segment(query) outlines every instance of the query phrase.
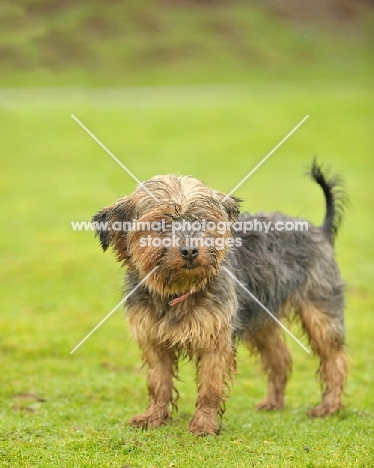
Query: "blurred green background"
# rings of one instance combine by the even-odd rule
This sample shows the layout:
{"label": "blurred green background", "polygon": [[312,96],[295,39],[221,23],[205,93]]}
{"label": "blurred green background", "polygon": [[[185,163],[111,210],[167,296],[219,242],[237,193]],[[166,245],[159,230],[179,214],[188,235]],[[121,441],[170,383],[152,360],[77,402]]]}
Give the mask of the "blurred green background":
{"label": "blurred green background", "polygon": [[[0,234],[1,359],[0,466],[78,466],[237,467],[258,466],[311,467],[372,466],[373,454],[373,312],[374,306],[373,181],[373,1],[331,0],[312,2],[306,0],[84,1],[1,1],[0,6],[0,183],[2,223]],[[171,425],[158,431],[136,432],[125,423],[146,406],[145,371],[141,367],[137,345],[130,339],[123,312],[118,311],[72,356],[70,350],[117,304],[121,296],[123,274],[110,253],[103,255],[92,232],[72,232],[70,221],[88,221],[99,208],[132,191],[136,184],[72,118],[74,113],[141,181],[161,173],[193,174],[214,188],[228,192],[308,114],[309,118],[235,194],[244,199],[243,208],[252,212],[277,210],[321,222],[325,204],[320,189],[302,175],[314,156],[345,178],[351,202],[337,244],[337,258],[347,285],[347,341],[352,362],[346,397],[347,408],[337,417],[311,422],[304,413],[319,399],[316,360],[290,341],[295,363],[285,411],[272,414],[256,413],[255,404],[264,395],[265,383],[253,358],[239,348],[239,374],[227,406],[222,434],[218,438],[196,439],[186,433],[196,394],[193,365],[181,365],[180,408]],[[291,329],[300,337],[297,327]]]}
{"label": "blurred green background", "polygon": [[291,0],[234,0],[118,1],[29,0],[21,2],[4,0],[0,8],[1,46],[0,50],[1,84],[8,86],[94,85],[103,86],[227,83],[286,78],[314,77],[316,72],[320,78],[358,77],[360,73],[368,73],[370,68],[370,27],[372,23],[372,2],[367,0],[328,0],[316,2]]}

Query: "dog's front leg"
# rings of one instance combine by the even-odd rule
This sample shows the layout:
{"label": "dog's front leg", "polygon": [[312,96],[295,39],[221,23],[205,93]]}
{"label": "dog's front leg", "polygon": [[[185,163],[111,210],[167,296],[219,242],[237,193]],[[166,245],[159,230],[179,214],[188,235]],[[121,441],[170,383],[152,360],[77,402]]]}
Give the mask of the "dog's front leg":
{"label": "dog's front leg", "polygon": [[229,384],[231,381],[231,377],[236,368],[235,351],[231,343],[224,347],[220,347],[214,350],[200,352],[197,358],[197,372],[198,396],[195,413],[189,425],[189,431],[196,435],[211,435],[218,434],[220,429],[219,421],[224,409],[225,393]]}
{"label": "dog's front leg", "polygon": [[171,417],[170,410],[170,404],[172,400],[173,384],[172,380],[176,370],[176,360],[175,351],[155,345],[149,346],[143,347],[143,358],[148,368],[148,391],[150,398],[150,403],[144,414],[133,417],[130,422],[131,425],[144,428],[153,427],[157,427],[168,421]]}

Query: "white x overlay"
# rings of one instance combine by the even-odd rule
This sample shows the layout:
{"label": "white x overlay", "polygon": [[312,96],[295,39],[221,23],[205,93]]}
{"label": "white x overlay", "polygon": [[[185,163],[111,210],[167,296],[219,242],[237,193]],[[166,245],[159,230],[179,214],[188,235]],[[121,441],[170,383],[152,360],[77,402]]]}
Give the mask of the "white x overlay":
{"label": "white x overlay", "polygon": [[146,191],[156,202],[160,202],[159,201],[156,196],[149,191],[146,186],[144,186],[136,176],[117,158],[99,139],[73,114],[71,114],[71,116],[90,136],[109,154],[127,173]]}
{"label": "white x overlay", "polygon": [[263,308],[281,327],[285,331],[304,349],[307,353],[311,353],[310,352],[284,325],[281,321],[262,304],[249,290],[242,282],[237,279],[235,275],[232,274],[229,269],[222,265],[222,269],[226,271],[237,284],[248,293],[249,296]]}
{"label": "white x overlay", "polygon": [[[222,200],[223,202],[246,181],[271,155],[309,118],[309,115],[307,115],[260,161]],[[114,308],[102,319],[70,353],[72,354],[98,329],[123,303],[154,273],[158,266],[156,266],[153,270],[146,275]],[[71,113],[71,116],[96,142],[144,189],[151,196],[158,202],[159,201],[137,178],[102,142],[78,119]],[[284,325],[276,316],[272,313],[250,292],[248,288],[235,277],[225,266],[221,267],[227,272],[238,285],[246,291],[249,296],[263,308],[279,325],[286,332],[308,353],[310,352]]]}
{"label": "white x overlay", "polygon": [[229,197],[260,167],[278,148],[297,130],[309,117],[309,115],[308,115],[297,124],[268,154],[242,179],[223,199],[222,201],[224,201]]}
{"label": "white x overlay", "polygon": [[153,270],[146,275],[124,298],[98,323],[86,336],[70,353],[71,354],[72,354],[91,336],[109,317],[128,299],[154,272],[158,267],[157,265]]}

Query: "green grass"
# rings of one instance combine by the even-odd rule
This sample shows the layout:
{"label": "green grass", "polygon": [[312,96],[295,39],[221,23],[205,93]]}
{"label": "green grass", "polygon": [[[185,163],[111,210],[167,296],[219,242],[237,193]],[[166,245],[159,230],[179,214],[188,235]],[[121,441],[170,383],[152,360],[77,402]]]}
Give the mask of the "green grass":
{"label": "green grass", "polygon": [[[1,371],[0,466],[19,467],[120,467],[126,465],[134,467],[372,467],[373,453],[373,306],[374,255],[372,210],[374,197],[370,89],[363,78],[360,85],[347,81],[313,80],[299,84],[284,82],[221,88],[127,91],[98,91],[96,95],[73,94],[69,89],[62,98],[48,90],[35,98],[29,91],[12,98],[2,93],[0,120],[2,227],[0,237],[1,259]],[[294,373],[288,388],[287,407],[282,413],[263,414],[255,411],[255,404],[265,393],[265,383],[254,360],[240,347],[237,378],[228,403],[221,436],[209,438],[196,438],[186,432],[196,396],[192,364],[185,363],[181,368],[179,411],[169,426],[148,432],[135,431],[126,424],[130,417],[146,407],[145,370],[141,368],[137,346],[130,338],[122,311],[117,311],[73,356],[68,353],[120,300],[123,275],[110,253],[103,255],[92,233],[72,232],[69,223],[74,220],[89,220],[94,212],[135,188],[133,181],[69,116],[73,113],[141,179],[165,172],[192,174],[214,187],[227,192],[307,114],[311,117],[235,194],[245,199],[244,210],[279,210],[320,222],[325,211],[321,191],[302,175],[314,154],[345,176],[351,205],[337,243],[337,257],[347,284],[347,337],[352,363],[347,389],[346,408],[337,416],[322,420],[309,420],[305,412],[319,400],[319,388],[315,376],[317,362],[291,341],[294,358]]]}

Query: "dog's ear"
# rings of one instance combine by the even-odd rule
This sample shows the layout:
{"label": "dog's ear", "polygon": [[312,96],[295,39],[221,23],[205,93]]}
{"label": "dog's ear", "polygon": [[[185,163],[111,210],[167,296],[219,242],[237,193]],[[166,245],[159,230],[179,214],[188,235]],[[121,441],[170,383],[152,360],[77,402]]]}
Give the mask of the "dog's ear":
{"label": "dog's ear", "polygon": [[240,204],[242,200],[241,198],[229,196],[223,203],[223,207],[224,206],[230,221],[234,222],[238,219],[240,212]]}
{"label": "dog's ear", "polygon": [[104,208],[95,215],[92,219],[96,233],[95,235],[99,237],[102,248],[104,252],[111,246],[116,253],[118,260],[121,261],[126,260],[127,254],[127,240],[128,228],[125,227],[134,220],[134,204],[131,195],[120,199],[112,205]]}
{"label": "dog's ear", "polygon": [[106,251],[110,244],[110,232],[108,229],[108,217],[111,208],[107,207],[98,212],[92,219],[92,223],[94,224],[95,232],[95,236],[99,236],[101,246],[104,252]]}
{"label": "dog's ear", "polygon": [[234,222],[238,219],[240,212],[240,204],[243,200],[237,197],[229,196],[221,192],[216,192],[216,194],[220,197],[221,201],[221,203],[227,214],[228,218],[229,221]]}

